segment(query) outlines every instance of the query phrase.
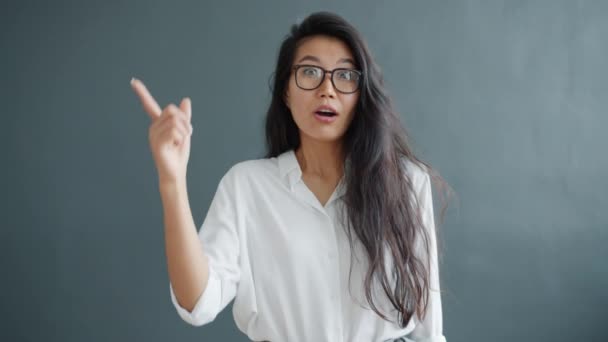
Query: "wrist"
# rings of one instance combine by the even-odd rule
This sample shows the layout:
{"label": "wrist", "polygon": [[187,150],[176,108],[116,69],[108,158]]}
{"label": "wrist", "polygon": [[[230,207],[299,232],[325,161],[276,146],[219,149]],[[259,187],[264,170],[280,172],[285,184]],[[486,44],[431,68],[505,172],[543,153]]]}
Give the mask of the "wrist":
{"label": "wrist", "polygon": [[170,190],[183,189],[187,188],[187,183],[185,178],[182,179],[178,178],[171,178],[159,177],[159,187],[161,191]]}

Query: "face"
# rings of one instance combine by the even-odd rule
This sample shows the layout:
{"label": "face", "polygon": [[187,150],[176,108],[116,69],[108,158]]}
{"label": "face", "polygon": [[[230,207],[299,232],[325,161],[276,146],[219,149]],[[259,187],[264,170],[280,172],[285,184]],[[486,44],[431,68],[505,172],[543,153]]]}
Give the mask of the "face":
{"label": "face", "polygon": [[[332,83],[330,74],[326,73],[321,85],[315,89],[309,90],[301,89],[296,83],[296,71],[292,70],[285,96],[285,103],[290,110],[293,118],[300,131],[301,140],[311,139],[320,142],[340,142],[353,118],[355,106],[359,97],[359,91],[347,94],[338,91]],[[303,64],[317,66],[327,70],[338,68],[356,69],[353,57],[347,45],[339,39],[326,36],[311,36],[300,41],[293,62],[294,66]],[[305,86],[314,83],[313,81],[305,80],[305,77],[316,77],[315,69],[301,67],[298,73],[298,84]],[[340,88],[344,89],[343,83],[348,81],[350,74],[341,72],[335,75],[334,79]],[[328,118],[327,113],[318,113],[321,111],[335,111],[335,115]]]}

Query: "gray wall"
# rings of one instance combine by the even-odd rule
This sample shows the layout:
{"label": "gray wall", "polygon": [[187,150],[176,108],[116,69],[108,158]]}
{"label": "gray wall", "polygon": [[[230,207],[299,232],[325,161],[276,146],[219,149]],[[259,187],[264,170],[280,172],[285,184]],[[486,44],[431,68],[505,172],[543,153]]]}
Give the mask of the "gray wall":
{"label": "gray wall", "polygon": [[196,329],[181,321],[170,302],[157,178],[147,139],[149,120],[128,85],[132,75],[143,79],[163,106],[184,96],[192,97],[194,131],[188,177],[191,203],[197,226],[201,224],[220,177],[233,163],[263,155],[263,114],[270,98],[268,84],[280,40],[293,22],[318,9],[336,10],[362,31],[385,74],[390,91],[420,154],[441,172],[457,193],[442,229],[446,248],[443,267],[445,335],[452,341],[607,341],[608,331],[604,322],[608,313],[608,203],[607,158],[608,94],[608,1],[421,1],[396,2],[346,1],[321,2],[247,1],[205,5],[200,2],[137,1],[127,2],[4,2],[0,7],[0,74],[3,154],[0,181],[2,185],[2,261],[0,340],[41,341],[247,341],[233,323],[230,305],[212,324]]}

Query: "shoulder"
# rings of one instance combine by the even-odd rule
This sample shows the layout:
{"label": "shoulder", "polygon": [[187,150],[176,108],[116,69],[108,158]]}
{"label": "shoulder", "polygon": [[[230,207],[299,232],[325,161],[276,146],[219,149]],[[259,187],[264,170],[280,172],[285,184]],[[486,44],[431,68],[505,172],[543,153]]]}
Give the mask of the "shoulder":
{"label": "shoulder", "polygon": [[230,186],[237,186],[252,182],[253,181],[262,181],[260,180],[271,178],[278,175],[278,162],[276,157],[271,158],[263,158],[246,160],[238,162],[232,165],[224,175],[221,181],[223,183]]}

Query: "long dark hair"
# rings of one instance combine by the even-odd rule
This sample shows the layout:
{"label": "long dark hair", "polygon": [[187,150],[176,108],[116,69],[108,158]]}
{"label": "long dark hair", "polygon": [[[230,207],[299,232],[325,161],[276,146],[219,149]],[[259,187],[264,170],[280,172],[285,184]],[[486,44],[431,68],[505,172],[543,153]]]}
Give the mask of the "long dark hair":
{"label": "long dark hair", "polygon": [[[267,112],[266,125],[267,158],[275,157],[291,149],[296,150],[300,144],[299,131],[283,99],[290,76],[294,57],[298,43],[302,38],[315,35],[325,35],[340,39],[351,49],[357,67],[363,74],[359,97],[353,119],[343,138],[344,156],[349,162],[349,168],[344,167],[346,190],[343,198],[347,214],[346,224],[351,248],[353,247],[352,231],[361,242],[369,259],[369,265],[364,282],[366,297],[373,310],[386,320],[386,316],[378,310],[372,299],[372,282],[375,277],[379,277],[384,291],[392,305],[399,313],[399,324],[404,328],[415,313],[424,318],[428,302],[430,279],[429,237],[422,225],[421,213],[418,206],[412,203],[410,194],[414,193],[412,182],[405,169],[404,160],[409,160],[426,170],[434,180],[445,183],[429,165],[415,157],[409,146],[407,135],[384,87],[380,69],[374,62],[365,42],[355,28],[339,16],[326,12],[318,12],[310,15],[299,24],[294,24],[281,45],[273,79],[271,103]],[[391,271],[396,283],[393,289],[385,265],[384,246],[389,248],[391,258],[396,261]],[[413,253],[416,239],[421,239],[424,248],[422,257]]]}

